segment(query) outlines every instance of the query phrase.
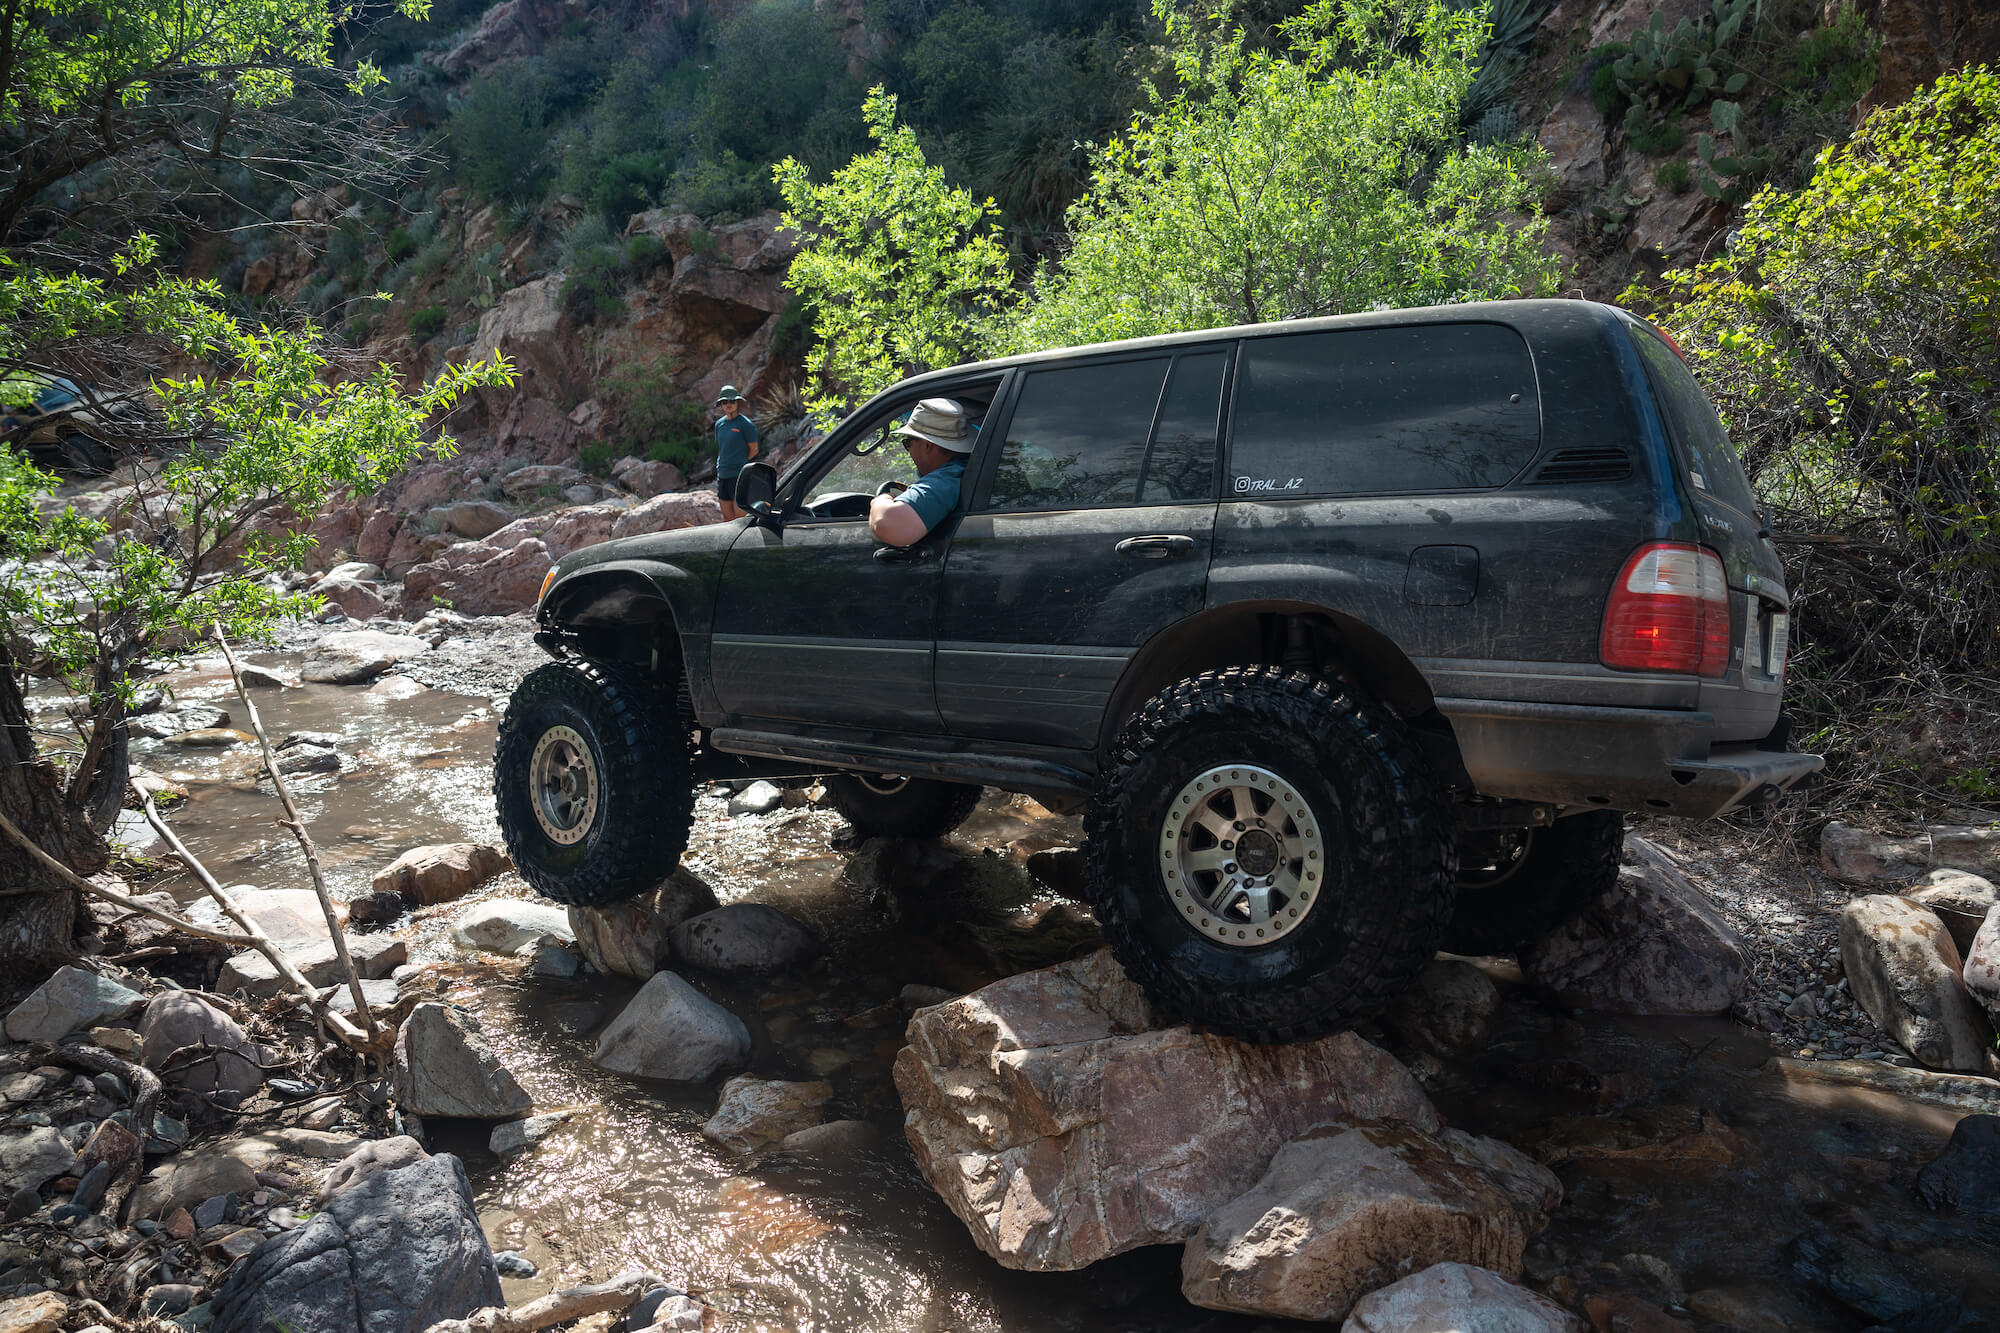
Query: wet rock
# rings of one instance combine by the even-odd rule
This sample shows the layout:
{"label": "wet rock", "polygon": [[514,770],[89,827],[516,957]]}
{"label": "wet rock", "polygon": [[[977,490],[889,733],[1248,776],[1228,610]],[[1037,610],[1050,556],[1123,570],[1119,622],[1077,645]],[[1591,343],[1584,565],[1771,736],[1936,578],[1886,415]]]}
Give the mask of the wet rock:
{"label": "wet rock", "polygon": [[1947,930],[1935,914],[1897,895],[1870,895],[1851,900],[1841,914],[1840,937],[1843,968],[1857,1002],[1918,1061],[1930,1068],[1966,1072],[1985,1072],[1991,1033],[1960,976],[1960,958]]}
{"label": "wet rock", "polygon": [[128,720],[128,729],[133,735],[162,740],[188,733],[209,729],[227,727],[232,717],[225,709],[207,706],[186,706],[170,712],[159,712]]}
{"label": "wet rock", "polygon": [[786,1135],[778,1144],[783,1151],[803,1156],[814,1156],[837,1160],[847,1160],[881,1146],[882,1135],[875,1125],[866,1121],[849,1119],[833,1121],[809,1126]]}
{"label": "wet rock", "polygon": [[811,931],[778,909],[759,903],[735,903],[695,916],[674,927],[669,934],[675,959],[702,970],[728,975],[770,976],[790,970],[819,955],[821,944]]}
{"label": "wet rock", "polygon": [[375,1176],[426,1160],[430,1157],[415,1138],[407,1136],[395,1136],[390,1138],[370,1141],[346,1155],[328,1174],[315,1198],[315,1207],[323,1206],[332,1197]]}
{"label": "wet rock", "polygon": [[510,858],[499,848],[477,842],[421,846],[407,851],[373,877],[372,888],[377,892],[396,892],[413,905],[428,906],[456,899],[513,866]]}
{"label": "wet rock", "polygon": [[[247,951],[229,958],[219,975],[216,989],[223,992],[241,990],[255,998],[269,998],[286,988],[275,965],[261,953]],[[349,935],[344,936],[349,954],[363,980],[383,979],[409,959],[406,942],[383,935]],[[284,954],[311,985],[326,986],[346,981],[334,944],[324,937],[324,926],[318,942],[281,943]]]}
{"label": "wet rock", "polygon": [[771,782],[759,780],[733,795],[728,802],[727,811],[730,816],[766,814],[779,807],[783,799],[783,790]]}
{"label": "wet rock", "polygon": [[67,1034],[121,1019],[137,1011],[145,1001],[143,993],[111,978],[77,967],[65,964],[10,1011],[3,1022],[6,1038],[19,1042],[36,1041],[54,1043]]}
{"label": "wet rock", "polygon": [[78,1160],[76,1152],[58,1131],[48,1126],[37,1126],[20,1133],[0,1137],[0,1194],[9,1197],[20,1190],[37,1190],[49,1181],[72,1171]]}
{"label": "wet rock", "polygon": [[281,669],[243,663],[239,669],[245,688],[298,688],[302,683],[299,677]]}
{"label": "wet rock", "polygon": [[[399,985],[393,978],[363,978],[360,983],[363,1001],[372,1012],[379,1013],[393,1007],[399,996]],[[333,1012],[352,1015],[356,1010],[352,988],[344,982],[339,983],[327,1002]]]}
{"label": "wet rock", "polygon": [[1638,1015],[1689,1015],[1726,1013],[1740,993],[1747,973],[1748,955],[1741,936],[1667,858],[1644,839],[1628,835],[1625,855],[1636,863],[1622,867],[1616,883],[1594,903],[1524,951],[1519,959],[1527,979],[1566,1007]]}
{"label": "wet rock", "polygon": [[1343,1326],[1340,1333],[1419,1333],[1448,1330],[1458,1333],[1588,1333],[1588,1325],[1574,1314],[1545,1297],[1514,1284],[1487,1269],[1461,1263],[1439,1263],[1359,1299]]}
{"label": "wet rock", "polygon": [[1257,1046],[1178,1027],[1160,1028],[1144,996],[1103,949],[1089,958],[1010,978],[914,1015],[893,1072],[906,1112],[905,1130],[922,1173],[987,1253],[1007,1267],[1041,1271],[1077,1268],[1139,1246],[1184,1241],[1220,1205],[1243,1194],[1262,1176],[1280,1146],[1315,1129],[1364,1119],[1401,1121],[1435,1131],[1441,1123],[1416,1082],[1402,1066],[1352,1033],[1283,1046]]}
{"label": "wet rock", "polygon": [[349,902],[350,920],[355,923],[376,925],[387,924],[396,920],[408,909],[401,893],[385,891],[377,891],[358,896]]}
{"label": "wet rock", "polygon": [[750,1036],[741,1020],[672,972],[660,972],[652,976],[600,1036],[593,1058],[600,1067],[629,1075],[692,1082],[704,1081],[723,1069],[743,1064],[751,1052]]}
{"label": "wet rock", "polygon": [[671,1294],[662,1300],[653,1312],[653,1318],[644,1333],[697,1333],[707,1327],[703,1305],[684,1294]]}
{"label": "wet rock", "polygon": [[368,688],[367,693],[372,697],[394,700],[403,700],[416,697],[427,692],[427,686],[406,675],[396,674],[385,676]]}
{"label": "wet rock", "polygon": [[[1345,1317],[1361,1297],[1435,1263],[1460,1263],[1490,1269],[1508,1278],[1518,1277],[1528,1239],[1546,1224],[1548,1213],[1519,1203],[1470,1153],[1409,1125],[1372,1124],[1318,1132],[1282,1146],[1257,1185],[1212,1213],[1185,1246],[1182,1293],[1197,1306],[1303,1319],[1334,1320]],[[1550,1172],[1541,1171],[1555,1195],[1561,1194]]]}
{"label": "wet rock", "polygon": [[253,1167],[234,1154],[219,1149],[178,1155],[146,1175],[133,1200],[133,1218],[164,1218],[177,1209],[194,1209],[209,1199],[226,1194],[248,1195],[258,1188]]}
{"label": "wet rock", "polygon": [[1786,1249],[1789,1267],[1797,1278],[1877,1324],[1908,1331],[1951,1328],[1961,1312],[1957,1295],[1948,1291],[1935,1275],[1913,1261],[1822,1229],[1803,1234]]}
{"label": "wet rock", "polygon": [[721,511],[716,497],[710,491],[659,495],[632,508],[618,517],[611,532],[614,538],[647,533],[662,532],[721,521]]}
{"label": "wet rock", "polygon": [[1905,896],[1934,912],[1945,924],[1962,955],[1969,951],[1973,938],[1990,911],[2000,900],[1993,884],[1984,878],[1961,870],[1942,869],[1929,872]]}
{"label": "wet rock", "polygon": [[1025,859],[1025,868],[1032,877],[1050,890],[1069,898],[1081,900],[1085,895],[1083,852],[1073,847],[1052,847],[1032,852]]}
{"label": "wet rock", "polygon": [[2000,1114],[1967,1115],[1958,1122],[1943,1153],[1919,1172],[1916,1182],[1917,1197],[1930,1209],[1948,1209],[2000,1217]]}
{"label": "wet rock", "polygon": [[568,922],[586,959],[598,972],[644,981],[669,963],[671,956],[670,931],[684,921],[720,906],[709,886],[683,867],[655,892],[602,908],[571,906],[567,912]]}
{"label": "wet rock", "polygon": [[550,1134],[555,1129],[572,1118],[573,1111],[557,1111],[496,1125],[489,1136],[489,1151],[504,1159],[518,1155]]}
{"label": "wet rock", "polygon": [[441,1320],[461,1318],[480,1308],[504,1304],[491,1250],[480,1227],[464,1169],[454,1156],[439,1155],[351,1183],[301,1228],[274,1236],[230,1272],[214,1299],[214,1333],[262,1333],[273,1325],[294,1333],[415,1333]]}
{"label": "wet rock", "polygon": [[1989,911],[1982,924],[1976,931],[1964,958],[1961,977],[1970,997],[1982,1007],[1990,1023],[2000,1028],[2000,907]]}
{"label": "wet rock", "polygon": [[513,521],[514,514],[499,505],[488,501],[467,500],[435,507],[429,511],[429,516],[443,530],[471,540],[483,539]]}
{"label": "wet rock", "polygon": [[143,1062],[173,1085],[201,1094],[229,1088],[245,1098],[261,1086],[266,1054],[232,1017],[188,991],[170,990],[158,995],[148,1004],[141,1029]]}
{"label": "wet rock", "polygon": [[55,1333],[67,1319],[69,1304],[67,1299],[53,1292],[43,1292],[0,1300],[0,1333]]}
{"label": "wet rock", "polygon": [[522,952],[528,956],[530,975],[563,979],[577,976],[584,962],[573,949],[545,936],[533,944],[523,947]]}
{"label": "wet rock", "polygon": [[494,1255],[495,1269],[501,1277],[513,1279],[526,1279],[535,1277],[539,1271],[536,1265],[525,1257],[514,1251],[502,1251]]}
{"label": "wet rock", "polygon": [[1812,1326],[1813,1314],[1788,1292],[1779,1292],[1763,1287],[1734,1286],[1706,1288],[1690,1293],[1684,1304],[1689,1312],[1711,1323],[1739,1333],[1792,1333]]}
{"label": "wet rock", "polygon": [[[280,746],[276,754],[277,768],[280,774],[286,777],[293,777],[340,772],[343,766],[341,757],[336,747],[310,742],[300,742],[287,746]],[[268,776],[268,769],[260,768],[257,773],[260,778]]]}
{"label": "wet rock", "polygon": [[372,680],[393,665],[431,652],[431,645],[423,639],[371,630],[356,630],[327,634],[317,641],[300,674],[305,681],[338,684],[358,684]]}
{"label": "wet rock", "polygon": [[205,728],[172,735],[166,738],[166,743],[187,748],[226,748],[239,745],[255,744],[255,737],[246,732],[229,728]]}
{"label": "wet rock", "polygon": [[494,953],[514,954],[524,945],[547,934],[565,942],[574,940],[565,909],[553,905],[511,899],[490,901],[473,906],[454,918],[454,938],[462,945]]}
{"label": "wet rock", "polygon": [[531,1109],[532,1099],[462,1013],[440,1002],[417,1004],[397,1035],[393,1084],[396,1101],[406,1115],[499,1119],[518,1116]]}
{"label": "wet rock", "polygon": [[1488,976],[1473,964],[1455,960],[1437,960],[1428,965],[1410,990],[1396,1000],[1385,1020],[1405,1037],[1436,1054],[1447,1055],[1470,1051],[1484,1040],[1499,1005],[1499,990]]}
{"label": "wet rock", "polygon": [[789,1134],[819,1123],[833,1090],[827,1082],[783,1082],[738,1075],[724,1084],[716,1112],[702,1127],[703,1136],[734,1152],[750,1152],[781,1140]]}

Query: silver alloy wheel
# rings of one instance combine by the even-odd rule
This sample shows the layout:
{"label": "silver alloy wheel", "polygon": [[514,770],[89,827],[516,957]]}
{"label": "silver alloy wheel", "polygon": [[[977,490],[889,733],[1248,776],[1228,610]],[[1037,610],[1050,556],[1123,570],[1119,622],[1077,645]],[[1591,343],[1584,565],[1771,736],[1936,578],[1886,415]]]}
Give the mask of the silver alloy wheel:
{"label": "silver alloy wheel", "polygon": [[579,842],[590,830],[599,802],[601,785],[590,747],[579,733],[566,725],[548,728],[538,740],[529,765],[530,801],[542,832],[554,842],[567,846]]}
{"label": "silver alloy wheel", "polygon": [[875,775],[856,772],[855,777],[868,790],[879,795],[892,795],[901,791],[907,786],[909,779],[905,776],[887,774]]}
{"label": "silver alloy wheel", "polygon": [[1303,924],[1325,887],[1326,846],[1314,813],[1302,795],[1287,780],[1267,770],[1249,765],[1223,765],[1206,770],[1187,783],[1169,805],[1159,839],[1163,880],[1171,900],[1192,928],[1223,944],[1245,948],[1260,947],[1281,938]]}

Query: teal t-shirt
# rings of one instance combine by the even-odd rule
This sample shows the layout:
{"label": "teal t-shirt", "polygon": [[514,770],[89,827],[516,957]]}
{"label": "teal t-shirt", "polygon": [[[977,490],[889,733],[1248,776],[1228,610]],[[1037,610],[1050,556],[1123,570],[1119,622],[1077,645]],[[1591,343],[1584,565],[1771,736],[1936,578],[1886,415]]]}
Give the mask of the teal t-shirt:
{"label": "teal t-shirt", "polygon": [[946,464],[910,484],[897,498],[910,506],[924,519],[926,534],[952,512],[958,503],[965,470],[965,462],[961,459]]}
{"label": "teal t-shirt", "polygon": [[735,418],[719,417],[715,423],[715,436],[717,447],[717,477],[719,481],[737,475],[749,460],[749,446],[759,440],[757,427],[746,413],[740,411]]}

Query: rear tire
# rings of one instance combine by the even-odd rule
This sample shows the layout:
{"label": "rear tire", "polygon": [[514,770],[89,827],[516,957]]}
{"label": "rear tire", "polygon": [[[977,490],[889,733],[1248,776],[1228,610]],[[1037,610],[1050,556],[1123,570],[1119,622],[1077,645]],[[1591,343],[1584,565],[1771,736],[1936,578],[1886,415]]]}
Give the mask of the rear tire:
{"label": "rear tire", "polygon": [[1340,1030],[1383,1009],[1430,962],[1451,912],[1455,870],[1451,806],[1413,743],[1390,714],[1352,689],[1306,673],[1258,665],[1207,673],[1162,690],[1126,725],[1086,816],[1086,879],[1094,912],[1121,966],[1160,1008],[1232,1036],[1271,1043],[1301,1040]]}
{"label": "rear tire", "polygon": [[499,730],[494,785],[499,825],[517,870],[538,893],[555,901],[578,906],[600,906],[628,899],[658,886],[674,872],[687,845],[694,805],[689,736],[679,723],[673,694],[632,667],[581,658],[547,664],[528,674],[512,696]]}
{"label": "rear tire", "polygon": [[66,470],[83,476],[102,476],[112,472],[120,460],[120,454],[114,447],[84,432],[77,430],[62,430],[57,433],[57,441]]}
{"label": "rear tire", "polygon": [[1465,835],[1459,842],[1460,877],[1457,906],[1443,947],[1451,952],[1475,956],[1518,953],[1610,888],[1617,879],[1623,847],[1623,815],[1616,811],[1592,811],[1563,818],[1546,827]]}
{"label": "rear tire", "polygon": [[840,773],[828,777],[825,784],[834,807],[862,837],[934,838],[946,835],[961,825],[974,812],[984,788],[970,785],[887,775]]}

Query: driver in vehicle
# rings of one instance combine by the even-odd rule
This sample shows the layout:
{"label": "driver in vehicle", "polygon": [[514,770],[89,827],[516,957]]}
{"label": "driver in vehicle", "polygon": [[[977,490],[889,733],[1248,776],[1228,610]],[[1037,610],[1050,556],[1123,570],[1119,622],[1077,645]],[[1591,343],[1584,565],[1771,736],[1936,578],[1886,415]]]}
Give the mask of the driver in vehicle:
{"label": "driver in vehicle", "polygon": [[892,546],[906,547],[922,539],[957,506],[967,457],[973,449],[975,433],[959,401],[934,397],[920,402],[896,433],[904,437],[904,445],[920,477],[912,484],[886,483],[870,505],[869,528],[878,539]]}

